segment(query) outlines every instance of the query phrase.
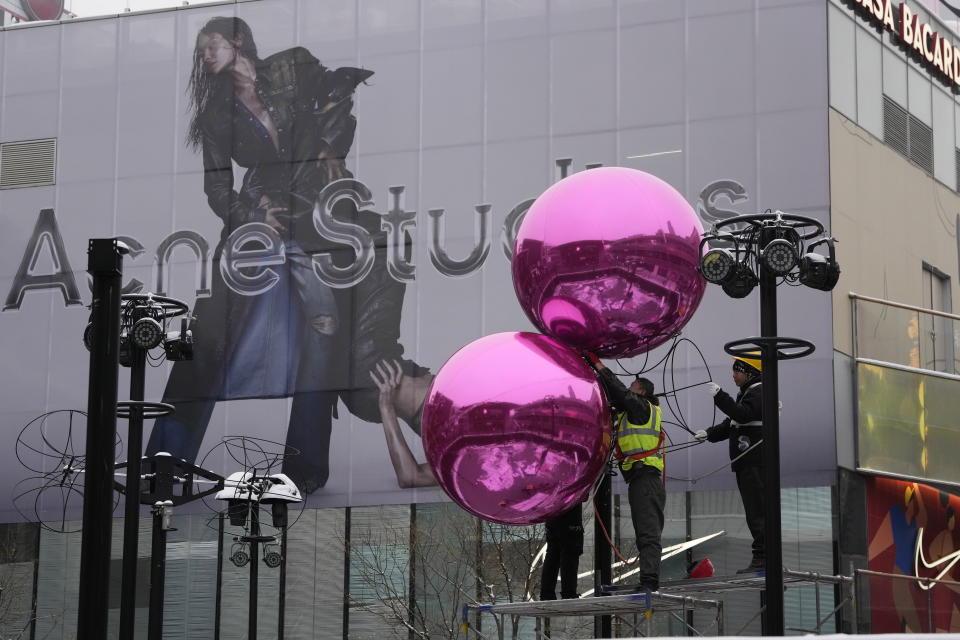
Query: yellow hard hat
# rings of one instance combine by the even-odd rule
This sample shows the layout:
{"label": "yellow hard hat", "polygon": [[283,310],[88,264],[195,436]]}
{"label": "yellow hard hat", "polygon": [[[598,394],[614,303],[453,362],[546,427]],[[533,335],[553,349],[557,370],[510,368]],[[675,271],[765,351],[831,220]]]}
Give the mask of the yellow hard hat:
{"label": "yellow hard hat", "polygon": [[759,372],[762,371],[762,368],[759,351],[751,351],[746,353],[748,354],[756,356],[756,358],[752,358],[744,356],[734,356],[734,361],[739,361],[751,367]]}

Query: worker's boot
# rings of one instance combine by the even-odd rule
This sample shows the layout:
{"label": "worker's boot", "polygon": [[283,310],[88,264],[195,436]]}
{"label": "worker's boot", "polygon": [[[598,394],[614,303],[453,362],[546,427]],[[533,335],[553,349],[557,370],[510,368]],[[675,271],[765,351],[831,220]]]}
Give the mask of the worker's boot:
{"label": "worker's boot", "polygon": [[755,573],[760,572],[765,570],[765,563],[764,558],[756,555],[754,555],[749,565],[746,567],[737,571],[736,574]]}

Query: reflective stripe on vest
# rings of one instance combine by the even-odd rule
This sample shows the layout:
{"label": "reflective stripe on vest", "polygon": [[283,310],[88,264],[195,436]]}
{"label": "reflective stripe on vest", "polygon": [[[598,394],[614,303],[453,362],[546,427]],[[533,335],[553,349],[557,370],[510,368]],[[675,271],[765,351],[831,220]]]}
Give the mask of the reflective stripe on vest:
{"label": "reflective stripe on vest", "polygon": [[[760,420],[751,421],[746,423],[739,423],[731,419],[731,427],[744,426],[762,426],[762,421]],[[756,386],[760,385],[762,381],[758,380],[747,385],[743,390],[745,395],[747,391]]]}
{"label": "reflective stripe on vest", "polygon": [[630,423],[625,413],[621,413],[618,417],[616,456],[621,459],[621,468],[625,470],[631,468],[635,460],[663,471],[663,459],[660,450],[662,441],[661,418],[661,407],[651,404],[652,411],[648,420],[645,424],[639,426]]}

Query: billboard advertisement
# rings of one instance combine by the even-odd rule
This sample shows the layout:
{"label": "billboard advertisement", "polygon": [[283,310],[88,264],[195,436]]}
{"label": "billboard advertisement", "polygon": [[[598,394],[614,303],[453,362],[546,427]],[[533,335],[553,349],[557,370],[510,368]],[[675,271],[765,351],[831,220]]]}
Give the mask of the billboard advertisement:
{"label": "billboard advertisement", "polygon": [[[867,478],[867,518],[869,569],[884,574],[870,577],[871,629],[873,633],[957,633],[960,629],[960,598],[958,588],[956,565],[960,557],[955,531],[956,513],[960,506],[960,497],[926,485],[888,478]],[[945,581],[938,584],[929,580]]]}
{"label": "billboard advertisement", "polygon": [[[223,438],[255,438],[299,450],[283,467],[318,507],[440,500],[419,440],[419,411],[433,374],[457,349],[486,334],[532,329],[514,295],[510,266],[513,235],[534,198],[555,181],[595,164],[647,170],[677,188],[696,209],[705,226],[734,215],[777,209],[816,218],[828,226],[825,15],[820,1],[786,3],[638,1],[541,2],[406,0],[263,0],[146,13],[0,32],[3,64],[0,142],[55,141],[55,180],[27,185],[10,178],[0,192],[0,285],[6,298],[0,320],[6,348],[0,391],[0,435],[7,444],[0,485],[11,487],[37,475],[16,458],[36,457],[47,471],[67,466],[84,428],[61,414],[31,423],[51,410],[85,409],[89,357],[82,341],[91,296],[85,268],[88,238],[119,237],[132,249],[124,261],[125,292],[151,292],[183,300],[191,308],[194,360],[149,363],[144,397],[173,404],[177,413],[146,424],[146,452],[168,451],[224,475],[241,470]],[[812,340],[819,349],[814,356],[781,368],[783,446],[811,452],[782,460],[785,484],[830,484],[834,469],[833,403],[809,401],[832,396],[830,295],[798,287],[780,296],[780,334]],[[669,419],[695,430],[721,421],[701,384],[711,377],[733,391],[725,342],[759,334],[758,293],[737,301],[711,286],[668,363],[646,373],[670,399]],[[703,446],[669,456],[667,475],[673,488],[733,487],[732,473],[707,474],[726,465],[726,447]],[[621,364],[624,374],[655,365],[667,352],[668,346]],[[61,499],[48,492],[30,503],[27,512],[58,512]],[[32,488],[0,498],[0,517],[25,518],[12,499]],[[117,460],[126,460],[126,422],[120,420]],[[675,443],[691,439],[686,431],[666,425]],[[120,377],[121,400],[131,384],[125,368]],[[45,447],[62,454],[43,458]]]}

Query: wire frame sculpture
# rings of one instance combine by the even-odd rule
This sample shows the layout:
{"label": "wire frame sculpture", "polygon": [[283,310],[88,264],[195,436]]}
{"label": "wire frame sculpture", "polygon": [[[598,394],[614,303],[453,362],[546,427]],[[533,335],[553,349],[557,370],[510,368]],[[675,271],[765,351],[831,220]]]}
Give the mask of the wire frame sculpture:
{"label": "wire frame sculpture", "polygon": [[[274,525],[274,506],[278,501],[296,509],[296,516],[286,519],[285,529],[294,526],[302,515],[305,503],[299,491],[291,492],[292,482],[281,473],[285,459],[301,454],[298,449],[273,440],[246,436],[230,436],[224,438],[204,455],[199,464],[206,469],[210,460],[222,456],[224,468],[235,468],[236,472],[225,474],[224,487],[213,499],[209,495],[203,499],[204,504],[216,514],[208,522],[208,526],[218,529],[219,515],[229,516],[233,522],[240,522],[245,535],[250,533],[254,519],[250,514],[255,508],[258,512],[256,520],[261,528],[266,529],[263,537],[273,539],[281,527]],[[245,512],[245,516],[241,518],[241,512]]]}
{"label": "wire frame sculpture", "polygon": [[[57,533],[75,533],[81,530],[80,514],[83,501],[84,474],[86,465],[85,447],[86,437],[86,412],[74,409],[62,409],[45,413],[29,421],[21,430],[16,440],[15,451],[18,461],[30,474],[15,485],[12,491],[14,507],[24,519],[37,523],[46,530]],[[115,445],[115,459],[122,454],[123,444],[118,434]],[[119,501],[119,496],[115,496],[114,509]]]}

